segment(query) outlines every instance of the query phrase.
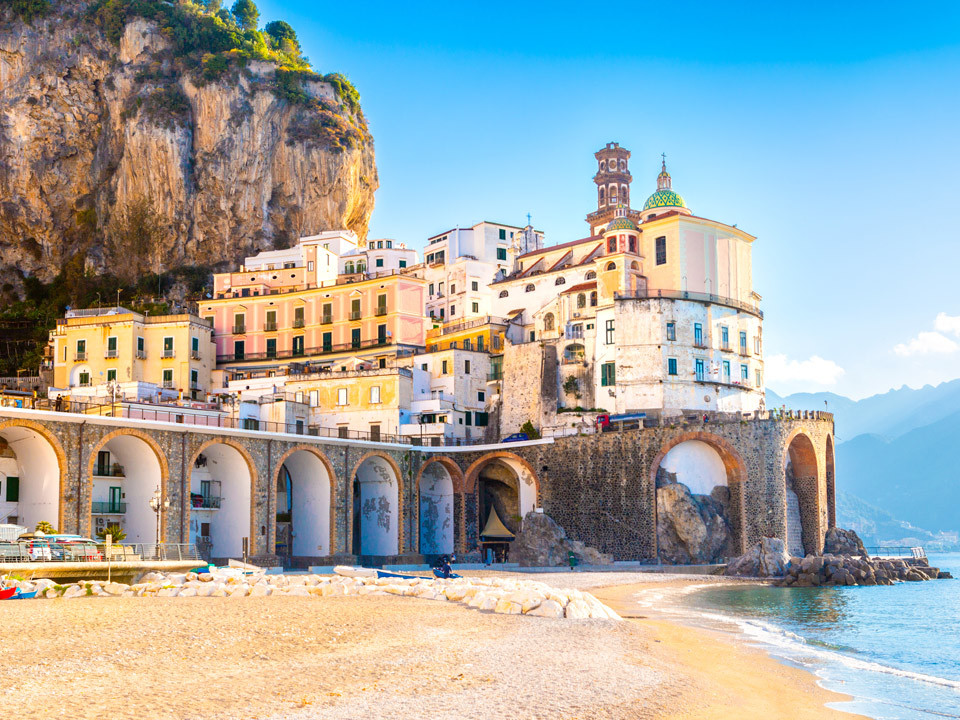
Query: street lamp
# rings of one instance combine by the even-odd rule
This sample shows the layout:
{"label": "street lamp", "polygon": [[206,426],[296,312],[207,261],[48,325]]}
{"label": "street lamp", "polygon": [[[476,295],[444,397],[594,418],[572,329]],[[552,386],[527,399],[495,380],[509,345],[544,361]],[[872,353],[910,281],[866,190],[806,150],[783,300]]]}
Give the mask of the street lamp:
{"label": "street lamp", "polygon": [[156,536],[157,554],[159,557],[159,549],[161,538],[161,514],[163,510],[169,507],[169,501],[163,501],[160,488],[159,485],[150,500],[149,505],[156,515]]}

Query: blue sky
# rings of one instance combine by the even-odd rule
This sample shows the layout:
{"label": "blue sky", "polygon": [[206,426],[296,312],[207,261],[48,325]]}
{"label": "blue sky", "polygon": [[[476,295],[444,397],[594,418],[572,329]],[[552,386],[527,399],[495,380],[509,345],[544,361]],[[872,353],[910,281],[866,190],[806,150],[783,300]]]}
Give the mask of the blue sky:
{"label": "blue sky", "polygon": [[420,246],[431,233],[485,219],[522,224],[528,211],[551,245],[583,236],[594,201],[592,152],[610,140],[631,149],[634,204],[654,189],[660,152],[665,152],[677,190],[696,214],[737,225],[754,235],[754,286],[764,299],[767,382],[776,391],[829,390],[857,398],[906,384],[913,387],[960,377],[960,143],[960,4],[802,4],[802,10],[755,4],[684,3],[618,6],[604,18],[592,3],[407,4],[366,2],[361,10],[308,2],[259,2],[262,22],[284,18],[297,29],[305,52],[319,72],[341,71],[356,84],[375,139],[380,184],[370,233]]}

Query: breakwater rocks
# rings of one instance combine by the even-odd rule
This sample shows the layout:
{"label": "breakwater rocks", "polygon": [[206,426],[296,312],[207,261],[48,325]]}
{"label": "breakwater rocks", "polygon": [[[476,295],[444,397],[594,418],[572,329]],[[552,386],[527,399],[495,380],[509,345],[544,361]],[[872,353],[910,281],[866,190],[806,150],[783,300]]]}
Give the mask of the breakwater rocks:
{"label": "breakwater rocks", "polygon": [[373,595],[393,595],[459,603],[468,607],[496,613],[562,619],[592,619],[621,620],[620,616],[589,593],[574,589],[558,589],[540,582],[502,578],[474,577],[445,580],[426,578],[364,578],[312,575],[247,575],[231,570],[215,570],[209,573],[148,573],[135,585],[91,580],[62,586],[45,579],[17,583],[25,593],[37,589],[37,598],[60,599],[119,597],[213,597],[228,598],[263,597],[327,597]]}
{"label": "breakwater rocks", "polygon": [[953,577],[948,573],[929,566],[927,559],[871,558],[844,556],[828,554],[821,556],[810,555],[804,558],[792,558],[787,568],[787,574],[776,585],[783,587],[815,587],[866,585],[892,585],[898,582],[921,581]]}

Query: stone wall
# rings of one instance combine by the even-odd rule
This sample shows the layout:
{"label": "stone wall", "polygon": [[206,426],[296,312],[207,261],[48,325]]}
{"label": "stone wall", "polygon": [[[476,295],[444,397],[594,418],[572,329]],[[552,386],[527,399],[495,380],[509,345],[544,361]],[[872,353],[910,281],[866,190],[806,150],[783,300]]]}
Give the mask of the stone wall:
{"label": "stone wall", "polygon": [[539,427],[542,408],[542,385],[544,356],[540,343],[533,342],[514,344],[507,340],[504,351],[502,388],[501,392],[500,427],[501,438],[514,433],[528,420]]}

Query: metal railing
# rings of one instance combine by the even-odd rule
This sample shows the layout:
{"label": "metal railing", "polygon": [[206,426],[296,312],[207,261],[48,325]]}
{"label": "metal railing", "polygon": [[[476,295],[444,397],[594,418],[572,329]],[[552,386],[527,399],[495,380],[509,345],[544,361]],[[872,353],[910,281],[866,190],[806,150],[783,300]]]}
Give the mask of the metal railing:
{"label": "metal railing", "polygon": [[[99,543],[66,542],[62,543],[36,539],[27,541],[18,541],[10,543],[0,542],[0,563],[71,562],[106,562],[105,544]],[[110,561],[114,562],[163,561],[201,561],[201,556],[193,544],[173,544],[139,543],[137,544],[113,544],[111,548]]]}
{"label": "metal railing", "polygon": [[764,314],[757,306],[728,297],[715,294],[685,291],[665,290],[639,289],[632,293],[615,293],[615,299],[619,300],[630,299],[655,299],[659,298],[668,299],[690,300],[713,303],[745,311],[762,319]]}
{"label": "metal railing", "polygon": [[870,557],[885,557],[898,558],[902,557],[915,558],[927,557],[923,547],[893,546],[865,546],[865,549]]}
{"label": "metal railing", "polygon": [[332,315],[323,315],[321,318],[321,324],[332,324],[333,320],[333,319]]}
{"label": "metal railing", "polygon": [[384,316],[386,315],[388,311],[386,307],[384,306],[378,306],[375,311],[375,315],[378,316]]}
{"label": "metal railing", "polygon": [[74,357],[75,361],[80,362],[86,361],[87,357],[87,353],[85,351],[83,352],[76,352]]}
{"label": "metal railing", "polygon": [[296,328],[303,328],[305,324],[305,320],[302,318],[298,318],[293,321],[293,327]]}
{"label": "metal railing", "polygon": [[104,357],[109,359],[118,357],[118,349],[106,349]]}
{"label": "metal railing", "polygon": [[277,331],[277,322],[266,322],[264,326],[264,332],[273,332]]}
{"label": "metal railing", "polygon": [[234,325],[232,328],[232,334],[245,334],[245,325]]}
{"label": "metal railing", "polygon": [[126,513],[127,503],[125,502],[95,501],[91,503],[91,512],[95,515],[105,515],[122,514]]}
{"label": "metal railing", "polygon": [[350,313],[350,320],[357,320],[361,319],[363,313],[359,310],[352,310]]}
{"label": "metal railing", "polygon": [[450,334],[477,327],[480,327],[488,324],[507,325],[507,320],[503,318],[492,316],[485,316],[483,317],[451,323],[438,328],[434,328],[427,332],[429,336],[440,336]]}
{"label": "metal railing", "polygon": [[281,359],[328,354],[359,349],[386,347],[392,344],[391,339],[382,339],[376,338],[354,342],[334,344],[325,344],[319,347],[306,348],[298,351],[288,350],[279,350],[275,352],[249,352],[217,355],[217,364],[241,361],[252,361],[274,359]]}
{"label": "metal railing", "polygon": [[221,506],[221,497],[209,495],[207,496],[202,496],[192,495],[191,502],[192,507],[196,509],[219,509]]}
{"label": "metal railing", "polygon": [[165,348],[162,352],[162,358],[166,359],[175,358],[175,351],[172,349],[167,349]]}

